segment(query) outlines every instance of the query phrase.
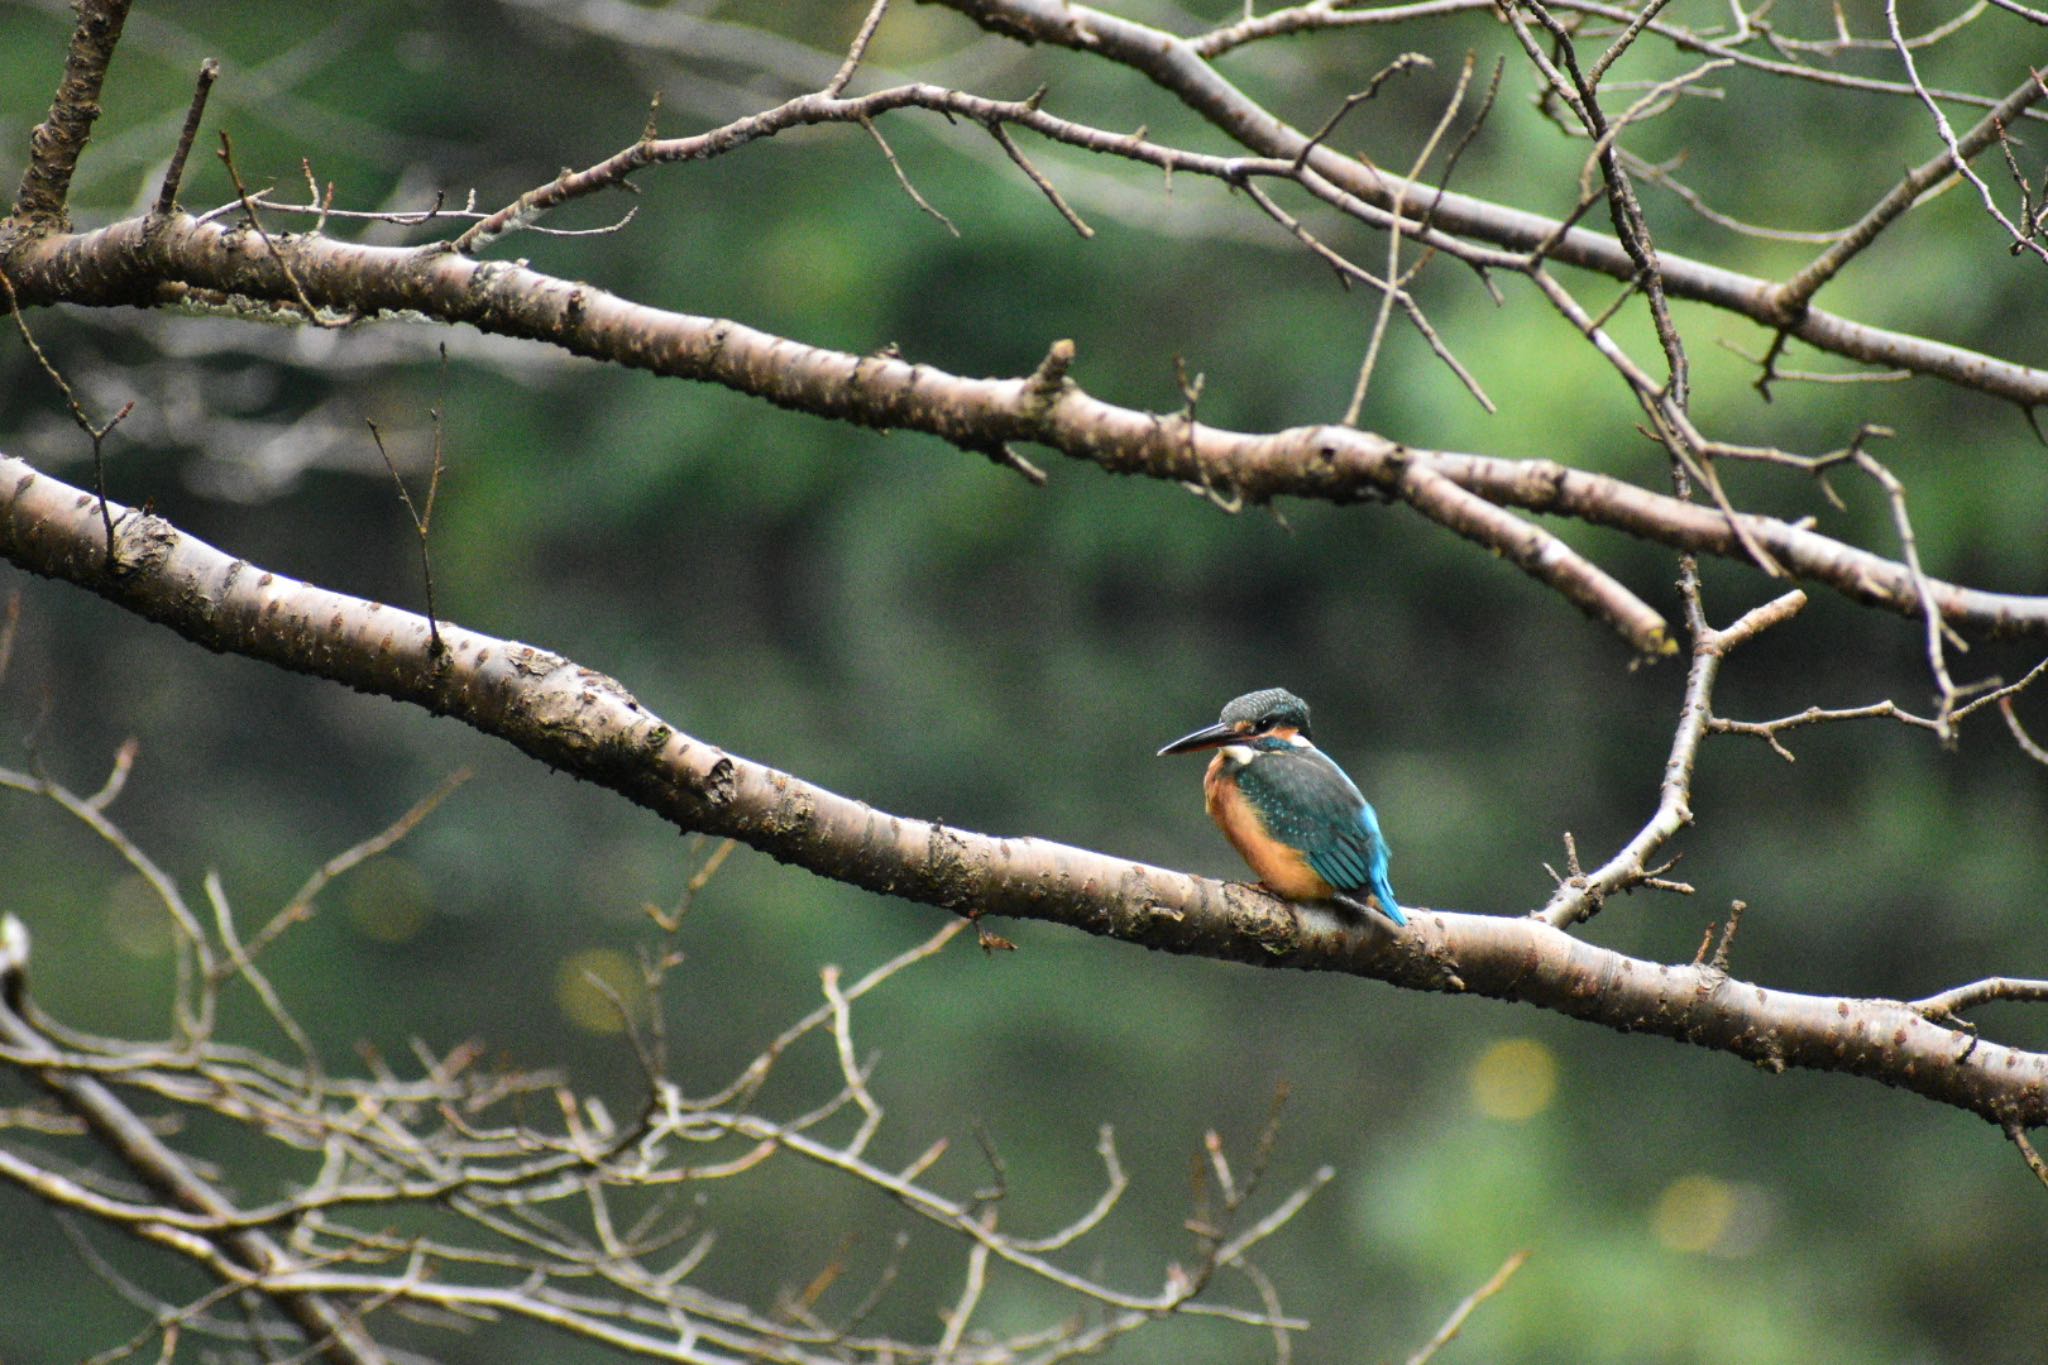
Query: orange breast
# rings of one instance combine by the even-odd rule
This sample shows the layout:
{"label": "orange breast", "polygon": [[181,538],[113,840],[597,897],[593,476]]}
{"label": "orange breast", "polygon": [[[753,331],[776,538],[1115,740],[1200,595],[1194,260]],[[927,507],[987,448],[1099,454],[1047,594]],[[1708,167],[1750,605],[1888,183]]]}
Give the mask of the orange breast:
{"label": "orange breast", "polygon": [[1334,888],[1310,867],[1304,854],[1274,839],[1237,785],[1227,757],[1219,752],[1204,775],[1205,806],[1213,821],[1268,888],[1288,900],[1322,900],[1334,895]]}

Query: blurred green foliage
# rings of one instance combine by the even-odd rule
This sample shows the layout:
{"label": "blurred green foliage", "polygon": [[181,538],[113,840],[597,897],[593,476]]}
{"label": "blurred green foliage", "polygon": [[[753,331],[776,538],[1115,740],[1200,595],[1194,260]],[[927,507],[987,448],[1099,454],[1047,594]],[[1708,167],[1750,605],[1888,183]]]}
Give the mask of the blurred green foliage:
{"label": "blurred green foliage", "polygon": [[[1541,903],[1566,830],[1598,860],[1650,812],[1683,674],[1672,665],[1633,671],[1612,637],[1515,572],[1400,509],[1293,505],[1227,517],[1179,489],[1053,461],[1047,490],[928,438],[845,429],[726,393],[459,337],[448,377],[402,324],[326,340],[175,318],[35,316],[43,344],[107,409],[142,387],[134,434],[113,441],[113,490],[256,562],[339,589],[418,606],[412,534],[359,419],[374,416],[417,472],[441,401],[450,463],[434,556],[443,613],[607,670],[681,729],[892,810],[1237,877],[1200,810],[1196,765],[1150,755],[1248,687],[1289,685],[1382,812],[1405,901],[1512,914]],[[1720,1057],[1497,1005],[1142,953],[1046,926],[1010,925],[1017,954],[946,953],[862,1006],[900,1160],[949,1134],[970,1183],[969,1126],[982,1123],[1009,1160],[1014,1228],[1052,1227],[1094,1198],[1096,1125],[1115,1124],[1135,1190],[1093,1246],[1112,1279],[1189,1257],[1187,1165],[1209,1127],[1246,1151],[1279,1080],[1294,1085],[1274,1186],[1333,1162],[1340,1176],[1265,1257],[1289,1307],[1314,1319],[1298,1361],[1402,1358],[1516,1247],[1534,1255],[1441,1359],[1519,1361],[2035,1360],[2048,1333],[2048,1203],[2005,1142],[1979,1121],[1842,1077],[1758,1074]],[[125,735],[143,750],[118,816],[188,886],[216,868],[247,919],[277,907],[319,861],[381,827],[459,763],[481,775],[396,853],[334,889],[269,964],[332,1055],[476,1039],[519,1064],[568,1066],[621,1114],[639,1103],[629,1051],[557,991],[564,962],[649,942],[642,905],[680,892],[690,849],[659,821],[444,722],[189,646],[78,593],[0,569],[0,591],[25,591],[24,626],[0,703],[6,758],[90,789]],[[957,241],[914,207],[859,129],[819,128],[639,177],[633,223],[606,237],[517,237],[500,251],[643,301],[860,352],[886,345],[957,373],[1021,374],[1060,336],[1076,339],[1079,383],[1125,405],[1178,409],[1174,356],[1205,376],[1203,419],[1253,430],[1332,419],[1345,405],[1374,307],[1221,187],[1029,147],[1100,234],[1083,244],[978,130],[908,113],[883,125],[918,188],[961,227]],[[230,130],[244,177],[293,192],[303,156],[346,208],[498,202],[635,137],[658,89],[665,132],[708,126],[819,82],[866,5],[844,0],[682,5],[647,17],[759,26],[812,49],[802,68],[616,44],[522,4],[143,0],[118,57],[75,207],[84,224],[127,213],[153,190],[202,55],[225,63],[183,197],[194,208],[232,198],[210,130]],[[2048,774],[2016,753],[1990,718],[1945,753],[1925,733],[1877,723],[1798,734],[1796,767],[1736,738],[1707,746],[1678,871],[1700,894],[1616,903],[1588,931],[1626,952],[1684,961],[1735,896],[1752,905],[1733,955],[1737,974],[1783,989],[1911,997],[1988,974],[2048,976]],[[1741,320],[1683,305],[1701,425],[1728,439],[1818,452],[1882,421],[1932,571],[1995,589],[2048,593],[2048,460],[2018,412],[1938,384],[1749,387],[1768,335]],[[1418,445],[1552,458],[1659,486],[1660,464],[1619,381],[1517,280],[1497,307],[1463,267],[1436,261],[1417,296],[1501,408],[1487,416],[1398,321],[1363,420]],[[741,851],[687,920],[673,1013],[686,1081],[715,1081],[814,1000],[821,963],[864,969],[932,930],[940,912],[854,893]],[[1843,225],[1937,145],[1916,102],[1724,73],[1634,139],[1737,217],[1809,230]],[[148,1036],[165,1018],[167,941],[118,862],[47,807],[0,803],[0,906],[30,921],[42,1003],[81,1028]],[[1823,295],[1830,309],[2023,360],[2048,353],[2038,262],[2011,259],[1967,188],[1922,206]],[[1303,127],[1405,47],[1437,58],[1351,116],[1337,143],[1399,166],[1421,145],[1468,47],[1486,69],[1513,41],[1487,17],[1255,46],[1224,69]],[[1213,150],[1221,139],[1125,72],[1074,54],[1004,45],[936,6],[897,6],[873,62],[1011,98],[1047,81],[1060,114]],[[1928,694],[1919,628],[1826,595],[1728,667],[1718,709],[1738,718]],[[8,1358],[57,1360],[109,1345],[140,1325],[27,1200],[0,1191]],[[804,1284],[842,1232],[888,1226],[890,1212],[794,1171],[775,1191],[707,1193],[730,1230],[705,1275],[730,1290]],[[1511,55],[1497,110],[1459,169],[1459,187],[1544,213],[1568,208],[1584,149],[1538,116],[1531,74]],[[0,6],[0,137],[11,176],[60,63],[68,16],[46,0]],[[1893,552],[1885,504],[1846,478],[1838,511],[1802,475],[1732,469],[1736,497]],[[83,446],[17,344],[6,346],[0,420],[7,450],[78,478]],[[1988,19],[1922,58],[1933,81],[2002,95],[2036,31]],[[1782,277],[1814,249],[1731,236],[1645,188],[1660,246]],[[1556,530],[1674,613],[1669,553],[1564,524]],[[1266,1345],[1173,1323],[1129,1343],[1119,1360],[1242,1359]],[[895,1310],[923,1322],[956,1292],[958,1258],[923,1242]],[[1742,566],[1708,565],[1709,609],[1724,621],[1778,589]],[[1488,1087],[1503,1055],[1554,1078],[1540,1105]],[[1238,2],[1114,4],[1185,32]],[[2048,1046],[2039,1007],[1985,1009],[1988,1034]],[[1969,678],[2030,666],[2026,647],[1985,642],[1957,662]],[[186,375],[198,420],[160,423],[162,373]],[[1316,229],[1375,269],[1385,242],[1311,217]],[[1652,81],[1693,62],[1645,47],[1616,77]],[[574,205],[556,226],[611,222],[625,198]],[[1049,1305],[1026,1287],[990,1304],[998,1323]],[[1883,51],[1837,54],[1841,69],[1894,76]],[[1647,363],[1655,348],[1639,315],[1615,330]],[[1879,7],[1842,5],[1853,32],[1882,33]],[[448,1359],[503,1358],[435,1335]],[[1905,5],[1910,28],[1955,8]],[[1573,279],[1597,307],[1613,283]]]}

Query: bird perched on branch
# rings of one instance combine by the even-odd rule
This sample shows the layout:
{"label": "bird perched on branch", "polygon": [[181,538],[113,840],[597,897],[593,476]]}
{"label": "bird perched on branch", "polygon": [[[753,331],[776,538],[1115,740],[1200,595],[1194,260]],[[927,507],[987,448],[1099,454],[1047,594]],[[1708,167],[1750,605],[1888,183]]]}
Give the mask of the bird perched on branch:
{"label": "bird perched on branch", "polygon": [[1311,742],[1307,703],[1276,687],[1238,697],[1223,708],[1219,722],[1185,736],[1159,750],[1160,756],[1212,749],[1218,750],[1204,777],[1206,811],[1270,891],[1291,901],[1337,901],[1363,912],[1362,897],[1368,892],[1380,911],[1398,927],[1408,923],[1388,880],[1389,853],[1374,810],[1343,770]]}

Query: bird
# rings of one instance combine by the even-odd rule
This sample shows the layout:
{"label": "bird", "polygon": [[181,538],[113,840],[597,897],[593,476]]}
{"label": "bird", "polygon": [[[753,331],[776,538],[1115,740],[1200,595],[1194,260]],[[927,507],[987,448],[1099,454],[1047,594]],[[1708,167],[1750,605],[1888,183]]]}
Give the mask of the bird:
{"label": "bird", "polygon": [[1308,704],[1283,688],[1272,688],[1241,695],[1223,707],[1218,723],[1193,732],[1159,749],[1159,756],[1217,749],[1203,779],[1207,813],[1271,892],[1291,901],[1334,901],[1363,911],[1359,897],[1368,891],[1380,912],[1397,927],[1409,922],[1388,880],[1389,851],[1374,809],[1342,769],[1311,742]]}

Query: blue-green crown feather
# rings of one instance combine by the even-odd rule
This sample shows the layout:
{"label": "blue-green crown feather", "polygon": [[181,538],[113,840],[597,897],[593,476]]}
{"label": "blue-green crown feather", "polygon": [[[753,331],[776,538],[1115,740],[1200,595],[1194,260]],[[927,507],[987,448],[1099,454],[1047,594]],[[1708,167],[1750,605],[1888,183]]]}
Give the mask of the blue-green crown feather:
{"label": "blue-green crown feather", "polygon": [[1294,729],[1306,736],[1309,732],[1309,708],[1302,699],[1282,688],[1270,688],[1246,694],[1231,701],[1221,710],[1220,721],[1226,725],[1250,725],[1258,730],[1281,726]]}

